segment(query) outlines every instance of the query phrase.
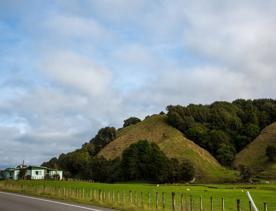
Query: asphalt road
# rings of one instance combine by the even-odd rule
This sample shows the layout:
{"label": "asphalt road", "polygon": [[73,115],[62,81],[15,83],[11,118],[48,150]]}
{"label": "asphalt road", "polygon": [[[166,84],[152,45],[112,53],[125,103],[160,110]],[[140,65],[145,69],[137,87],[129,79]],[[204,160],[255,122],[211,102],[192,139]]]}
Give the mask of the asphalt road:
{"label": "asphalt road", "polygon": [[48,199],[33,197],[17,194],[4,192],[0,192],[0,211],[88,211],[115,211],[111,209],[102,208],[98,207],[81,205],[62,202]]}

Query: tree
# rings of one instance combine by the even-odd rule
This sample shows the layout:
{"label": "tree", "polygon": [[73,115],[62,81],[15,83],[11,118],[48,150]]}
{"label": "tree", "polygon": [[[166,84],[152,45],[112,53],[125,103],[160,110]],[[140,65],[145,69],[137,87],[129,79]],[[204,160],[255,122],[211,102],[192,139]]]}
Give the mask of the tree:
{"label": "tree", "polygon": [[136,124],[142,121],[138,118],[136,117],[131,117],[125,120],[124,121],[123,127],[125,127]]}
{"label": "tree", "polygon": [[276,147],[274,146],[267,146],[266,151],[266,155],[270,161],[276,161]]}
{"label": "tree", "polygon": [[178,178],[179,181],[183,181],[187,182],[192,180],[194,178],[195,174],[195,169],[191,162],[188,160],[184,160],[180,165],[179,169]]}
{"label": "tree", "polygon": [[42,163],[42,166],[50,168],[58,169],[59,168],[58,163],[58,159],[55,157],[52,158],[47,162]]}
{"label": "tree", "polygon": [[213,155],[217,155],[216,154],[218,150],[222,144],[229,144],[230,140],[229,136],[223,131],[221,130],[213,130],[210,132],[210,136],[209,147],[208,146],[210,153],[211,151]]}
{"label": "tree", "polygon": [[241,180],[247,182],[251,182],[251,179],[253,175],[252,172],[251,168],[247,166],[241,165],[240,164],[239,168]]}
{"label": "tree", "polygon": [[168,160],[168,174],[167,181],[171,183],[177,182],[179,179],[179,169],[180,169],[179,165],[179,161],[177,159],[173,158]]}
{"label": "tree", "polygon": [[232,146],[234,145],[226,144],[222,144],[217,151],[216,156],[216,157],[220,163],[224,165],[225,166],[231,166],[232,163],[235,157],[236,152],[234,147]]}
{"label": "tree", "polygon": [[186,133],[188,137],[189,138],[193,140],[194,140],[194,142],[202,147],[206,147],[207,138],[208,134],[208,130],[203,124],[197,123],[195,125],[187,130]]}
{"label": "tree", "polygon": [[117,136],[116,129],[113,127],[106,127],[101,129],[100,129],[97,134],[97,135],[89,142],[95,146],[92,147],[91,145],[91,152],[90,152],[93,156],[97,154],[102,148],[112,141],[116,139],[116,134]]}
{"label": "tree", "polygon": [[89,153],[87,151],[81,150],[80,149],[73,152],[71,152],[67,154],[62,154],[59,158],[60,167],[64,170],[65,170],[64,175],[66,177],[73,177],[85,179],[87,178],[88,172],[87,172],[89,167],[90,157]]}
{"label": "tree", "polygon": [[26,167],[22,167],[21,169],[20,167],[19,174],[19,178],[21,179],[25,179],[26,177],[27,172],[27,168]]}
{"label": "tree", "polygon": [[94,180],[94,181],[101,182],[105,182],[107,181],[109,176],[110,176],[110,172],[108,171],[109,161],[107,160],[103,157],[98,157],[100,158],[93,158],[90,163],[90,169],[89,167],[90,173],[90,178]]}
{"label": "tree", "polygon": [[250,123],[251,124],[246,125],[244,130],[244,134],[248,137],[252,138],[250,139],[256,138],[259,133],[260,133],[260,129],[258,125]]}
{"label": "tree", "polygon": [[123,175],[126,180],[145,180],[155,182],[164,182],[167,178],[168,171],[167,164],[167,158],[165,155],[155,143],[150,143],[146,140],[141,140],[136,143],[131,145],[123,151],[121,164],[122,170]]}

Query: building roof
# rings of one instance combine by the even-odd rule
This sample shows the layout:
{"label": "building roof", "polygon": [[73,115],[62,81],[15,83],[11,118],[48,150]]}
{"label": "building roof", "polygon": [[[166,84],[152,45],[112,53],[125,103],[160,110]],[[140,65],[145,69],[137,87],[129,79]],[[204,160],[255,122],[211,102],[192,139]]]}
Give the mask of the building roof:
{"label": "building roof", "polygon": [[[30,165],[30,166],[23,167],[26,168],[29,170],[42,170],[42,169],[50,171],[60,171],[62,170],[54,169],[42,166],[34,166]],[[17,170],[18,170],[22,169],[19,167],[15,167],[17,168],[7,168],[3,171],[7,171],[9,172]]]}

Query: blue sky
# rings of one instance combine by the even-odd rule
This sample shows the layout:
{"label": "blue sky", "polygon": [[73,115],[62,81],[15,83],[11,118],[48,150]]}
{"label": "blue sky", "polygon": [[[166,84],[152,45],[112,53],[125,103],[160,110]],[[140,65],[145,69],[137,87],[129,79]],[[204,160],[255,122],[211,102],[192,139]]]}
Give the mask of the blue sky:
{"label": "blue sky", "polygon": [[170,104],[209,103],[216,100],[233,100],[237,98],[275,98],[276,80],[276,39],[276,5],[275,1],[233,1],[207,0],[203,1],[169,0],[148,1],[144,0],[43,0],[1,0],[0,5],[0,156],[0,167],[13,166],[24,160],[30,164],[38,164],[63,152],[71,151],[90,139],[99,128],[110,125],[121,128],[124,119],[130,116],[144,117],[149,114],[158,113]]}

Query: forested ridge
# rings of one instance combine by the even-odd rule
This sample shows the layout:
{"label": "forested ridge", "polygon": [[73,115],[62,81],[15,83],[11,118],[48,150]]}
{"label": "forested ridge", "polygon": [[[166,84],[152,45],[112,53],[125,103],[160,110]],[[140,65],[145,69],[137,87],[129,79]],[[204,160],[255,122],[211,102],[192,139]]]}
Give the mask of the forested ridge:
{"label": "forested ridge", "polygon": [[207,150],[224,166],[231,166],[237,152],[241,151],[241,150],[255,139],[263,128],[276,121],[276,101],[271,99],[248,100],[238,99],[231,103],[227,102],[215,102],[210,105],[197,105],[191,104],[187,106],[168,106],[167,109],[168,123],[170,124],[179,130],[186,136],[200,146]]}
{"label": "forested ridge", "polygon": [[[166,114],[162,112],[166,117],[167,123],[180,131],[187,137],[194,142],[211,153],[220,163],[228,168],[232,168],[232,164],[236,154],[248,144],[252,142],[264,127],[276,121],[276,101],[271,99],[245,100],[239,99],[232,102],[215,102],[209,105],[200,105],[191,104],[187,106],[173,105],[168,106]],[[113,127],[106,127],[99,130],[95,137],[91,139],[88,143],[83,144],[81,148],[66,154],[62,154],[57,158],[53,158],[47,162],[43,163],[44,166],[63,169],[66,177],[71,177],[89,179],[97,181],[105,182],[126,181],[133,180],[157,182],[165,182],[188,181],[194,177],[194,168],[189,160],[181,161],[167,158],[155,143],[149,143],[150,140],[137,140],[137,143],[130,146],[123,152],[122,156],[110,161],[97,155],[105,146],[117,138],[118,132],[122,129],[117,129]],[[124,121],[123,127],[138,124],[141,120],[135,117],[131,117]]]}

